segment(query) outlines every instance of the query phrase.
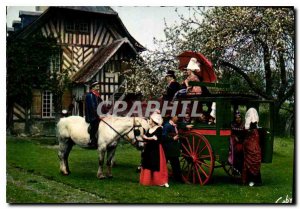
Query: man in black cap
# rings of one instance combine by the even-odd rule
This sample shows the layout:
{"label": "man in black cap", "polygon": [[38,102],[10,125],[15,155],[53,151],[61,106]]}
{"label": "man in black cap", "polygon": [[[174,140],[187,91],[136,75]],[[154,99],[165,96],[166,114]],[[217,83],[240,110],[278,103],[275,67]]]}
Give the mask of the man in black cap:
{"label": "man in black cap", "polygon": [[166,93],[167,94],[163,95],[163,99],[166,100],[171,101],[173,98],[176,92],[180,90],[181,86],[180,85],[176,80],[175,72],[171,70],[170,69],[167,73],[165,78],[167,79],[168,84],[166,89]]}
{"label": "man in black cap", "polygon": [[97,108],[100,102],[102,102],[102,99],[100,98],[99,87],[99,83],[97,82],[92,82],[90,86],[90,90],[89,93],[86,94],[85,101],[85,118],[86,122],[90,124],[89,132],[90,136],[90,139],[89,146],[94,147],[98,146],[97,145],[97,137],[96,135],[97,133],[100,120],[98,115],[97,112]]}

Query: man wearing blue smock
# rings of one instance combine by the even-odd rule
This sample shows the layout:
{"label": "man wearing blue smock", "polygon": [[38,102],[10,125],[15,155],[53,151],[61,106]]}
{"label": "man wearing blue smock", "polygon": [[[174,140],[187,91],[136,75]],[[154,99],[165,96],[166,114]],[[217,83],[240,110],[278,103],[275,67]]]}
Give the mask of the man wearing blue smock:
{"label": "man wearing blue smock", "polygon": [[90,86],[90,91],[86,94],[85,99],[85,121],[90,124],[89,130],[90,138],[89,146],[95,147],[96,145],[97,147],[97,138],[96,133],[97,135],[100,119],[97,113],[97,108],[100,102],[102,102],[102,99],[100,98],[99,87],[99,83],[97,82],[93,82]]}

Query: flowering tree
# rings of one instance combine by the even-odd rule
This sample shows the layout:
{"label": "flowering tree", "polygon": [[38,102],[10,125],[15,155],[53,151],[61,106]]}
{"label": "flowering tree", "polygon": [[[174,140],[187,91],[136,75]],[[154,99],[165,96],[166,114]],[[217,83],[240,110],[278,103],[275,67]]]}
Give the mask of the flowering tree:
{"label": "flowering tree", "polygon": [[180,24],[170,26],[165,25],[165,40],[154,40],[157,47],[153,52],[149,52],[151,59],[147,59],[149,69],[161,72],[168,69],[177,69],[177,64],[175,56],[186,50],[199,51],[211,60],[215,67],[219,82],[230,83],[233,90],[252,91],[264,98],[274,100],[275,104],[275,121],[278,117],[279,111],[285,101],[289,101],[291,107],[290,112],[294,114],[295,73],[294,66],[295,31],[294,12],[294,8],[264,7],[191,7],[191,16],[187,18],[178,14],[181,20]]}
{"label": "flowering tree", "polygon": [[132,93],[139,94],[143,95],[143,97],[148,99],[152,98],[154,99],[159,98],[164,90],[166,84],[163,78],[164,74],[164,70],[160,68],[162,66],[157,65],[155,61],[153,61],[153,54],[149,53],[147,56],[139,57],[136,59],[130,61],[129,65],[130,67],[124,72],[124,76],[127,81],[126,93]]}
{"label": "flowering tree", "polygon": [[[215,7],[201,13],[204,17],[202,22],[198,22],[194,19],[185,20],[185,24],[198,24],[197,29],[190,33],[190,38],[194,39],[196,43],[199,43],[199,49],[205,54],[210,55],[215,64],[223,70],[223,77],[225,81],[235,85],[232,86],[237,89],[250,89],[263,98],[274,100],[275,104],[275,120],[278,119],[279,111],[285,101],[289,101],[294,103],[295,83],[294,56],[295,37],[294,12],[293,8],[255,7]],[[294,110],[292,105],[292,114],[294,114]]]}

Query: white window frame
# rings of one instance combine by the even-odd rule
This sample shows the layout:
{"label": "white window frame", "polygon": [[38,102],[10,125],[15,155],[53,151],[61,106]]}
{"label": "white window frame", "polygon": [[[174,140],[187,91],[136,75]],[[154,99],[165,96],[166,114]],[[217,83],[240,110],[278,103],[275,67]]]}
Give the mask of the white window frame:
{"label": "white window frame", "polygon": [[77,32],[87,34],[89,33],[89,25],[87,21],[83,20],[77,20],[71,19],[73,20],[67,20],[65,26],[65,31],[71,33],[75,33]]}
{"label": "white window frame", "polygon": [[[43,92],[42,97],[42,118],[54,118],[55,116],[53,100],[53,93],[52,95],[51,91],[47,90]],[[49,99],[46,97],[49,96]],[[45,109],[44,107],[45,104]]]}

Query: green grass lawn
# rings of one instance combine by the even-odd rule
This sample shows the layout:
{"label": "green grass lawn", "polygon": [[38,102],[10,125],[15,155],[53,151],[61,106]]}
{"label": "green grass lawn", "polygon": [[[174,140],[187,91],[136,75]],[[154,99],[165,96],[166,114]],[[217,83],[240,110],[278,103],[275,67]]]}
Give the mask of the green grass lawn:
{"label": "green grass lawn", "polygon": [[54,139],[20,139],[12,137],[7,137],[7,185],[6,190],[8,203],[121,203],[172,203],[181,204],[193,203],[197,204],[206,203],[222,204],[239,203],[275,203],[279,198],[281,203],[287,196],[292,199],[293,195],[294,142],[291,138],[275,138],[273,161],[271,164],[263,164],[261,169],[263,185],[259,187],[251,187],[234,184],[221,167],[214,170],[213,178],[210,184],[204,186],[194,185],[185,185],[170,181],[170,188],[154,187],[147,187],[139,185],[139,174],[135,172],[136,168],[140,161],[140,153],[134,148],[127,144],[121,145],[117,148],[116,157],[117,164],[113,169],[114,179],[97,180],[96,176],[98,161],[97,151],[82,149],[76,146],[72,151],[69,159],[70,169],[72,173],[68,176],[62,176],[59,172],[59,164],[57,154],[57,146]]}

